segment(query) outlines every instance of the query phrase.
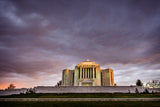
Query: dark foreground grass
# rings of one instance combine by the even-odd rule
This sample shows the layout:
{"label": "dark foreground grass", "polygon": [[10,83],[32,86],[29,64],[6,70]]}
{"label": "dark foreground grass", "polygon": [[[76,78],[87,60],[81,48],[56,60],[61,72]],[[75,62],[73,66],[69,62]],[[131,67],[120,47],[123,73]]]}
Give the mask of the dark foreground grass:
{"label": "dark foreground grass", "polygon": [[124,93],[126,94],[120,93],[113,93],[115,94],[107,93],[68,93],[64,94],[30,94],[16,95],[4,96],[0,96],[0,98],[160,98],[160,93],[154,94],[134,94]]}
{"label": "dark foreground grass", "polygon": [[148,101],[150,102],[141,101],[143,102],[133,101],[128,101],[130,102],[123,101],[125,102],[121,101],[112,101],[108,102],[104,101],[96,101],[92,102],[78,101],[70,102],[72,101],[66,102],[62,101],[58,102],[60,101],[50,102],[24,102],[18,101],[20,102],[0,102],[0,107],[137,107],[135,106],[140,107],[160,107],[160,102],[154,101],[155,102]]}

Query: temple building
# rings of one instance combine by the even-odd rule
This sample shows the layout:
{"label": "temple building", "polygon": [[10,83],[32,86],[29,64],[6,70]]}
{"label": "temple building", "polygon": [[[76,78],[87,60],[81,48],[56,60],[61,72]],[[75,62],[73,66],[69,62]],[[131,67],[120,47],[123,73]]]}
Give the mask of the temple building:
{"label": "temple building", "polygon": [[109,68],[107,69],[101,69],[99,64],[94,63],[96,62],[90,61],[83,61],[85,62],[81,62],[81,63],[76,65],[74,70],[64,69],[62,73],[62,82],[61,86],[114,86],[114,81],[113,70]]}

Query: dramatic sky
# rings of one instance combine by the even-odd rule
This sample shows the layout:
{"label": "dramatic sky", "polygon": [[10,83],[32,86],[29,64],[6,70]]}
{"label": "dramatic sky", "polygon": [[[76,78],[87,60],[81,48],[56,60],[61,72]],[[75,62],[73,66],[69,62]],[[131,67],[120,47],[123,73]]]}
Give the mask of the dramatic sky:
{"label": "dramatic sky", "polygon": [[66,68],[73,69],[75,65],[88,59],[97,63],[100,64],[101,68],[112,68],[114,71],[115,84],[120,85],[134,85],[137,79],[141,79],[143,83],[155,79],[160,79],[160,0],[0,0],[0,89],[6,88],[11,83],[15,84],[17,88],[25,87],[44,86],[52,86],[62,79],[62,70]]}

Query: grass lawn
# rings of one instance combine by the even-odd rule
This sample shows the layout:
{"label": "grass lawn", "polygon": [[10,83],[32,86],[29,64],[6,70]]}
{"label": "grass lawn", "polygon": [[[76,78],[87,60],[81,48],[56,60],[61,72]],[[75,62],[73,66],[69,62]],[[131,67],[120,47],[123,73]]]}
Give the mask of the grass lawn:
{"label": "grass lawn", "polygon": [[159,93],[155,94],[128,94],[130,93],[126,94],[114,93],[115,94],[107,93],[74,93],[76,94],[72,93],[73,94],[69,93],[65,93],[67,94],[32,94],[16,95],[4,96],[0,96],[0,98],[160,98],[160,93],[158,94]]}
{"label": "grass lawn", "polygon": [[[160,102],[156,101],[42,101],[36,102],[38,101],[24,101],[26,102],[20,101],[9,101],[5,102],[1,101],[0,103],[0,107],[136,107],[134,106],[141,107],[160,107]],[[106,93],[105,94],[101,93],[85,93],[87,94],[82,93],[70,94],[72,93],[68,93],[66,94],[33,94],[15,95],[5,96],[1,96],[1,98],[160,98],[160,94],[124,94],[116,93],[112,94]]]}
{"label": "grass lawn", "polygon": [[60,101],[50,102],[20,102],[16,101],[18,102],[0,102],[0,107],[136,107],[134,106],[141,107],[158,107],[160,106],[160,102],[154,101],[156,102],[146,102],[130,101],[126,102],[125,100],[125,102],[121,101],[116,101],[104,102],[106,101],[102,102],[100,101],[96,102],[98,101],[90,102],[79,101],[77,102],[78,101],[70,102],[72,101],[66,102],[62,102],[64,101],[58,102]]}

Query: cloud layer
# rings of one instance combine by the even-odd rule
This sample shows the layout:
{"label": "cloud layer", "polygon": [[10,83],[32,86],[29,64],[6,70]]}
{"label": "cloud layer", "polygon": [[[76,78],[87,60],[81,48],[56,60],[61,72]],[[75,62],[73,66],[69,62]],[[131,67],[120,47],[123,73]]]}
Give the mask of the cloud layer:
{"label": "cloud layer", "polygon": [[61,71],[66,68],[74,69],[74,66],[84,60],[89,59],[100,64],[102,68],[110,67],[114,69],[115,81],[118,85],[126,85],[135,84],[136,79],[142,79],[142,81],[148,81],[154,79],[160,79],[158,75],[160,75],[160,30],[160,4],[159,0],[132,0],[128,1],[122,0],[118,0],[114,1],[110,0],[99,0],[101,1],[93,0],[39,0],[1,0],[0,3],[0,79],[1,88],[6,87],[9,83],[13,83],[17,84],[17,87],[32,87],[38,85],[55,85],[57,81],[61,80]]}

